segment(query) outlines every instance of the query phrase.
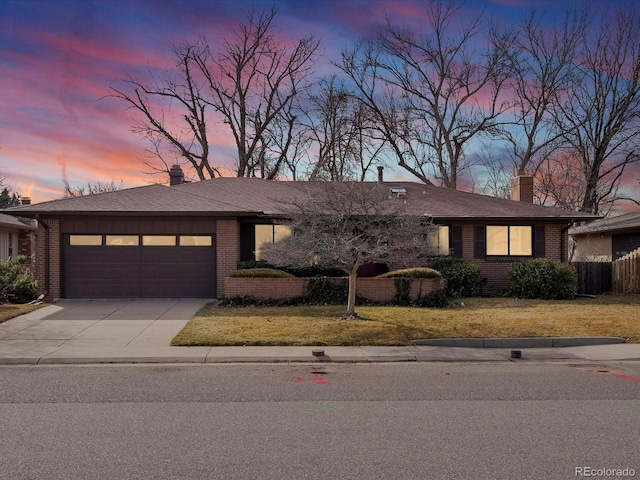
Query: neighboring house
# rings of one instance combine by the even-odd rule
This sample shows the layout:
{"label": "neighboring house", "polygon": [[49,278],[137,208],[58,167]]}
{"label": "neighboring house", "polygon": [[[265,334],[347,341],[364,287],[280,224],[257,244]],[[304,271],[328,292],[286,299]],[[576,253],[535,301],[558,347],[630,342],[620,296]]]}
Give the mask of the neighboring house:
{"label": "neighboring house", "polygon": [[[171,186],[153,185],[81,197],[61,199],[12,209],[12,214],[36,218],[39,223],[37,251],[39,288],[51,298],[198,297],[211,298],[224,296],[224,281],[240,260],[253,259],[264,239],[275,240],[284,232],[277,219],[282,219],[283,205],[305,190],[321,188],[322,182],[271,181],[254,178],[220,178],[192,183],[182,183],[183,173],[175,166],[171,173]],[[439,244],[440,252],[477,263],[483,273],[483,294],[507,286],[509,265],[515,261],[537,257],[564,260],[568,228],[574,222],[598,217],[532,204],[533,186],[531,177],[518,177],[513,184],[513,195],[523,201],[507,200],[411,182],[383,182],[381,170],[379,181],[361,183],[362,188],[382,188],[406,204],[406,214],[431,218],[439,226],[438,237],[424,240]]]}
{"label": "neighboring house", "polygon": [[4,214],[0,214],[0,261],[6,261],[11,258],[21,255],[25,256],[25,265],[30,266],[35,257],[34,242],[34,235],[37,227],[32,220],[21,218],[17,218],[13,216]]}
{"label": "neighboring house", "polygon": [[577,262],[609,262],[625,255],[640,247],[640,210],[631,213],[589,222],[578,226],[572,227],[569,232],[572,241],[571,248],[570,260]]}

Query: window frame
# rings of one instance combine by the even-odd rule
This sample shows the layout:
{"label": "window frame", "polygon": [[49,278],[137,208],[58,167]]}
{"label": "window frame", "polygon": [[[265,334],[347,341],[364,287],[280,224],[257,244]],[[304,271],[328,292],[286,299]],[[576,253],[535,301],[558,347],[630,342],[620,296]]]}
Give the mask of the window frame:
{"label": "window frame", "polygon": [[[426,241],[430,243],[429,247],[435,247],[436,253],[433,255],[436,257],[441,257],[452,256],[452,229],[451,225],[434,224],[433,226],[437,228],[437,231],[433,232],[429,232],[428,231]],[[437,245],[428,238],[431,236],[433,237],[437,235]],[[446,250],[443,250],[442,239],[446,239]]]}
{"label": "window frame", "polygon": [[[536,230],[534,225],[524,225],[520,224],[516,225],[501,225],[489,224],[484,227],[485,256],[493,258],[498,257],[529,257],[533,258],[535,255]],[[512,254],[511,252],[512,248],[511,239],[512,238],[511,231],[512,228],[528,228],[530,233],[529,254]],[[506,228],[507,237],[506,240],[507,253],[489,253],[489,228]]]}

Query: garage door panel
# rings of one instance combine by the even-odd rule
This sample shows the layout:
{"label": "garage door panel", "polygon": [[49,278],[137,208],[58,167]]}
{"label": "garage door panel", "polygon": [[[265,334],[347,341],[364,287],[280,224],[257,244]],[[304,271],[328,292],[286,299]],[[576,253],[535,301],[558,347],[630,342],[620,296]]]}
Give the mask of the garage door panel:
{"label": "garage door panel", "polygon": [[209,298],[215,297],[215,247],[147,246],[69,246],[69,235],[64,235],[63,240],[63,296],[67,298],[135,298],[154,297],[159,298],[176,297]]}

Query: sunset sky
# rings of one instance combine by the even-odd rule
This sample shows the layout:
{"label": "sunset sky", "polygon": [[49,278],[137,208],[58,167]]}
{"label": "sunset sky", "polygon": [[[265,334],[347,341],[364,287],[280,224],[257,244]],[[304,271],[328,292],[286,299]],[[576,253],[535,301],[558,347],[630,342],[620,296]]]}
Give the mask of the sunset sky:
{"label": "sunset sky", "polygon": [[[203,37],[211,44],[223,40],[233,26],[244,18],[242,7],[263,6],[261,2],[238,0],[0,0],[0,173],[15,190],[37,202],[61,197],[66,177],[72,186],[89,182],[122,181],[129,187],[153,182],[141,160],[145,153],[141,137],[131,132],[131,116],[117,100],[107,97],[110,86],[116,86],[128,75],[140,78],[173,66],[172,47],[188,39]],[[275,2],[279,9],[275,25],[287,36],[293,39],[314,31],[321,39],[321,65],[365,35],[373,34],[390,17],[395,22],[416,25],[424,0],[280,0]],[[520,18],[531,6],[561,14],[573,2],[560,0],[490,0],[486,2],[467,2],[469,16],[485,7],[487,15],[501,22],[511,22]],[[230,136],[220,126],[213,147],[214,157],[223,165],[232,163],[233,150]]]}

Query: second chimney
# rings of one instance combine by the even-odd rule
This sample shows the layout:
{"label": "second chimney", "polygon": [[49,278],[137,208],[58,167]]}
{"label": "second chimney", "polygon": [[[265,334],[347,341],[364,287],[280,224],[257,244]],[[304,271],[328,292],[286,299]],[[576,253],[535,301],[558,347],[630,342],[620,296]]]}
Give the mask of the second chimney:
{"label": "second chimney", "polygon": [[528,176],[520,175],[511,179],[511,187],[510,196],[511,200],[519,201],[524,202],[533,203],[533,195],[534,191],[533,186],[533,176]]}
{"label": "second chimney", "polygon": [[176,164],[172,166],[169,172],[170,186],[179,185],[184,183],[184,174],[181,166]]}
{"label": "second chimney", "polygon": [[21,205],[31,205],[31,198],[29,197],[21,197],[20,202],[21,200]]}

